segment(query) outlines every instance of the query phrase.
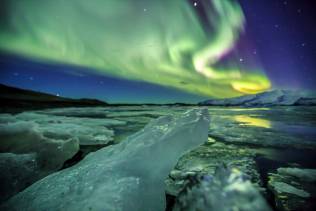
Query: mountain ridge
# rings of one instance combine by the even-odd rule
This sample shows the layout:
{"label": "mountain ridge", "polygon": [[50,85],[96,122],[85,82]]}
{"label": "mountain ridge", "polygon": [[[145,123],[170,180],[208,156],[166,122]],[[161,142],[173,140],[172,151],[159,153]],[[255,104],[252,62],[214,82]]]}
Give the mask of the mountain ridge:
{"label": "mountain ridge", "polygon": [[212,99],[200,102],[198,105],[227,106],[284,106],[309,106],[316,105],[316,95],[313,93],[301,91],[289,90],[284,90],[279,89],[260,93],[251,95],[247,95],[238,97],[222,99]]}

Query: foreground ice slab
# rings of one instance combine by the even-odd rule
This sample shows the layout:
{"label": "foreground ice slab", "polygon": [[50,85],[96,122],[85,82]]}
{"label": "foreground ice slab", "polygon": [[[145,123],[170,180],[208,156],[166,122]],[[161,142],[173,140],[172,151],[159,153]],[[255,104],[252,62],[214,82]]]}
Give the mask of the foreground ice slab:
{"label": "foreground ice slab", "polygon": [[278,168],[276,173],[270,173],[269,177],[268,188],[274,193],[276,207],[280,210],[288,211],[301,210],[316,210],[315,197],[316,199],[316,169],[289,168]]}
{"label": "foreground ice slab", "polygon": [[0,208],[0,209],[17,210],[105,210],[122,210],[137,211],[164,210],[165,206],[165,193],[164,180],[175,165],[180,156],[207,140],[207,134],[209,123],[209,116],[206,109],[196,109],[186,112],[178,117],[168,116],[162,117],[151,122],[142,130],[128,138],[119,144],[104,148],[94,153],[90,153],[87,157],[75,166],[53,174],[39,181],[12,198]]}
{"label": "foreground ice slab", "polygon": [[188,153],[181,157],[178,162],[174,169],[170,173],[168,177],[165,182],[166,184],[166,192],[170,195],[177,196],[178,194],[184,187],[190,178],[190,177],[198,175],[214,175],[215,170],[218,166],[218,164],[223,163],[227,166],[232,168],[236,168],[240,170],[259,188],[260,182],[260,177],[256,165],[254,158],[256,154],[252,150],[241,146],[227,145],[223,143],[218,142],[213,144],[208,142],[200,146]]}
{"label": "foreground ice slab", "polygon": [[24,154],[4,153],[0,153],[0,203],[1,203],[28,186],[41,177],[38,165],[36,161],[36,154]]}
{"label": "foreground ice slab", "polygon": [[174,211],[179,211],[183,210],[188,211],[195,211],[199,210],[204,211],[230,211],[234,210],[251,211],[269,211],[271,210],[264,199],[258,191],[245,176],[242,172],[235,168],[231,169],[220,165],[216,170],[214,176],[204,176],[200,177],[196,176],[191,178],[191,182],[187,186],[185,190],[181,192],[175,204]]}

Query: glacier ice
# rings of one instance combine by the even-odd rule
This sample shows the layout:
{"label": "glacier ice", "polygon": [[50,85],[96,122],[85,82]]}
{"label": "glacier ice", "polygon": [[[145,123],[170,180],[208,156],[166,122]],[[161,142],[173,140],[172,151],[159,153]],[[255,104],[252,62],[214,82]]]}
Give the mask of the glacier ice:
{"label": "glacier ice", "polygon": [[41,176],[36,159],[36,154],[32,153],[33,154],[24,154],[4,153],[0,153],[0,203],[6,200],[10,197],[19,192],[37,180]]}
{"label": "glacier ice", "polygon": [[71,117],[88,118],[97,118],[95,119],[102,118],[106,118],[106,117],[109,112],[103,107],[72,107],[68,108],[64,108],[52,109],[47,109],[40,111],[39,111],[36,113],[45,114],[59,116]]}
{"label": "glacier ice", "polygon": [[21,154],[36,153],[37,160],[38,164],[43,171],[51,172],[51,171],[60,169],[65,161],[71,158],[79,149],[79,144],[78,139],[71,137],[54,137],[56,138],[45,137],[42,132],[38,129],[38,125],[33,122],[29,122],[19,121],[17,122],[11,122],[3,124],[0,124],[0,137],[1,143],[0,148],[0,152],[3,153],[11,152],[12,153]]}
{"label": "glacier ice", "polygon": [[201,144],[207,140],[207,133],[209,125],[209,115],[207,109],[194,109],[177,116],[164,116],[150,122],[145,128],[118,144],[103,148],[93,153],[91,153],[76,165],[50,175],[35,183],[20,193],[13,197],[2,206],[3,209],[20,210],[106,210],[123,210],[136,211],[165,210],[165,193],[164,180],[177,162],[178,158],[186,152]]}
{"label": "glacier ice", "polygon": [[199,176],[192,177],[190,183],[186,187],[179,195],[173,210],[176,211],[184,210],[189,211],[203,210],[212,211],[229,211],[233,210],[254,211],[269,211],[271,210],[265,200],[258,191],[244,175],[237,168],[228,168],[224,166],[220,166],[216,168],[214,176],[207,175],[199,177]]}
{"label": "glacier ice", "polygon": [[276,173],[269,173],[268,187],[272,192],[274,196],[276,206],[278,209],[287,211],[294,210],[316,210],[316,205],[313,200],[316,196],[316,169],[290,168],[292,167],[281,167],[283,168],[278,168]]}
{"label": "glacier ice", "polygon": [[174,169],[166,180],[166,192],[170,195],[177,196],[180,191],[181,191],[188,180],[188,176],[201,175],[213,175],[219,163],[225,163],[228,167],[232,167],[237,168],[242,171],[245,175],[249,176],[250,180],[258,187],[260,186],[260,177],[256,167],[256,163],[254,159],[256,155],[251,149],[245,147],[239,146],[229,145],[222,143],[218,142],[212,143],[207,142],[186,154],[181,157],[178,162]]}
{"label": "glacier ice", "polygon": [[[47,110],[35,112],[24,112],[16,115],[12,115],[4,114],[0,115],[0,124],[4,125],[10,123],[24,123],[36,126],[37,130],[43,134],[46,137],[53,139],[61,139],[74,138],[78,139],[80,145],[105,145],[112,141],[114,134],[113,130],[106,128],[119,125],[125,125],[125,122],[113,119],[101,118],[89,118],[84,116],[89,115],[91,113],[95,113],[99,114],[98,110],[96,111],[91,110],[76,109],[68,110],[70,109],[56,109],[54,110]],[[68,117],[66,113],[69,111],[71,113],[67,114],[71,116],[73,111],[79,116],[80,111],[82,117]],[[55,115],[56,112],[59,115]]]}
{"label": "glacier ice", "polygon": [[287,175],[293,177],[302,181],[311,182],[316,182],[316,169],[310,169],[292,168],[280,168],[277,170],[279,174],[283,175]]}

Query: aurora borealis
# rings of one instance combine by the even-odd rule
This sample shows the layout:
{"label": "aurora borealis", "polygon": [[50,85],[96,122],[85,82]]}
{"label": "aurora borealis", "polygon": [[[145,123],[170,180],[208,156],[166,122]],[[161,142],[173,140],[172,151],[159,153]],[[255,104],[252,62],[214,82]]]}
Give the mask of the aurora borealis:
{"label": "aurora borealis", "polygon": [[194,94],[211,97],[229,97],[264,91],[270,88],[271,84],[259,62],[254,65],[248,66],[240,62],[240,54],[236,46],[244,32],[245,22],[245,17],[237,1],[224,0],[200,1],[198,6],[203,9],[197,10],[191,1],[175,0],[162,0],[156,1],[134,0],[110,0],[104,1],[98,0],[86,1],[82,0],[54,1],[30,0],[26,1],[10,0],[6,2],[6,17],[2,24],[0,35],[0,47],[2,51],[9,52],[45,62],[80,66],[102,75],[147,82],[177,89]]}
{"label": "aurora borealis", "polygon": [[33,0],[2,0],[0,10],[0,83],[11,86],[54,94],[67,97],[84,98],[95,98],[114,103],[166,103],[183,102],[194,103],[212,98],[224,98],[259,92],[269,89],[297,89],[312,90],[316,89],[315,55],[316,49],[315,40],[316,34],[314,9],[316,5],[308,0],[297,1],[275,0],[222,0],[123,0],[117,1],[111,0],[101,1],[66,0],[47,1]]}

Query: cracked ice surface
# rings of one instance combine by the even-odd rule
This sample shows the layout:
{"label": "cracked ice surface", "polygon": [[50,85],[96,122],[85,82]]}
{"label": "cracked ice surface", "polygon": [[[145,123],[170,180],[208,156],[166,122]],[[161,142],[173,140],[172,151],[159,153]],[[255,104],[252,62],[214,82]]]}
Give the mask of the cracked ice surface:
{"label": "cracked ice surface", "polygon": [[182,191],[177,199],[175,206],[173,210],[176,211],[186,210],[191,211],[201,210],[214,211],[230,211],[234,210],[253,211],[272,211],[265,200],[255,187],[251,183],[244,174],[237,169],[233,168],[228,168],[221,165],[217,167],[213,176],[207,175],[201,177],[197,176],[191,179],[191,182],[186,186],[185,191]]}
{"label": "cracked ice surface", "polygon": [[[61,109],[58,109],[50,111],[28,112],[24,112],[20,114],[14,115],[7,115],[9,114],[0,115],[0,120],[1,126],[5,126],[10,125],[16,123],[26,123],[33,126],[46,137],[54,139],[64,139],[73,138],[78,139],[80,145],[84,145],[105,144],[113,140],[114,132],[106,127],[108,126],[125,125],[125,122],[117,120],[103,118],[98,119],[85,117],[85,115],[92,115],[89,113],[98,113],[94,110],[76,110],[76,114],[80,117],[71,117],[67,116],[66,117],[66,112],[70,112],[67,115],[72,115],[74,111]],[[65,113],[65,117],[59,114],[64,111]],[[55,115],[54,111],[55,112],[60,115]]]}
{"label": "cracked ice surface", "polygon": [[6,203],[4,208],[10,208],[14,210],[47,210],[138,210],[164,210],[165,206],[165,199],[164,180],[175,165],[181,155],[206,141],[209,124],[209,116],[206,109],[193,109],[177,117],[173,116],[164,116],[152,121],[143,129],[119,144],[104,148],[85,157],[86,158],[73,167],[55,173],[39,181],[20,193],[13,197]]}

